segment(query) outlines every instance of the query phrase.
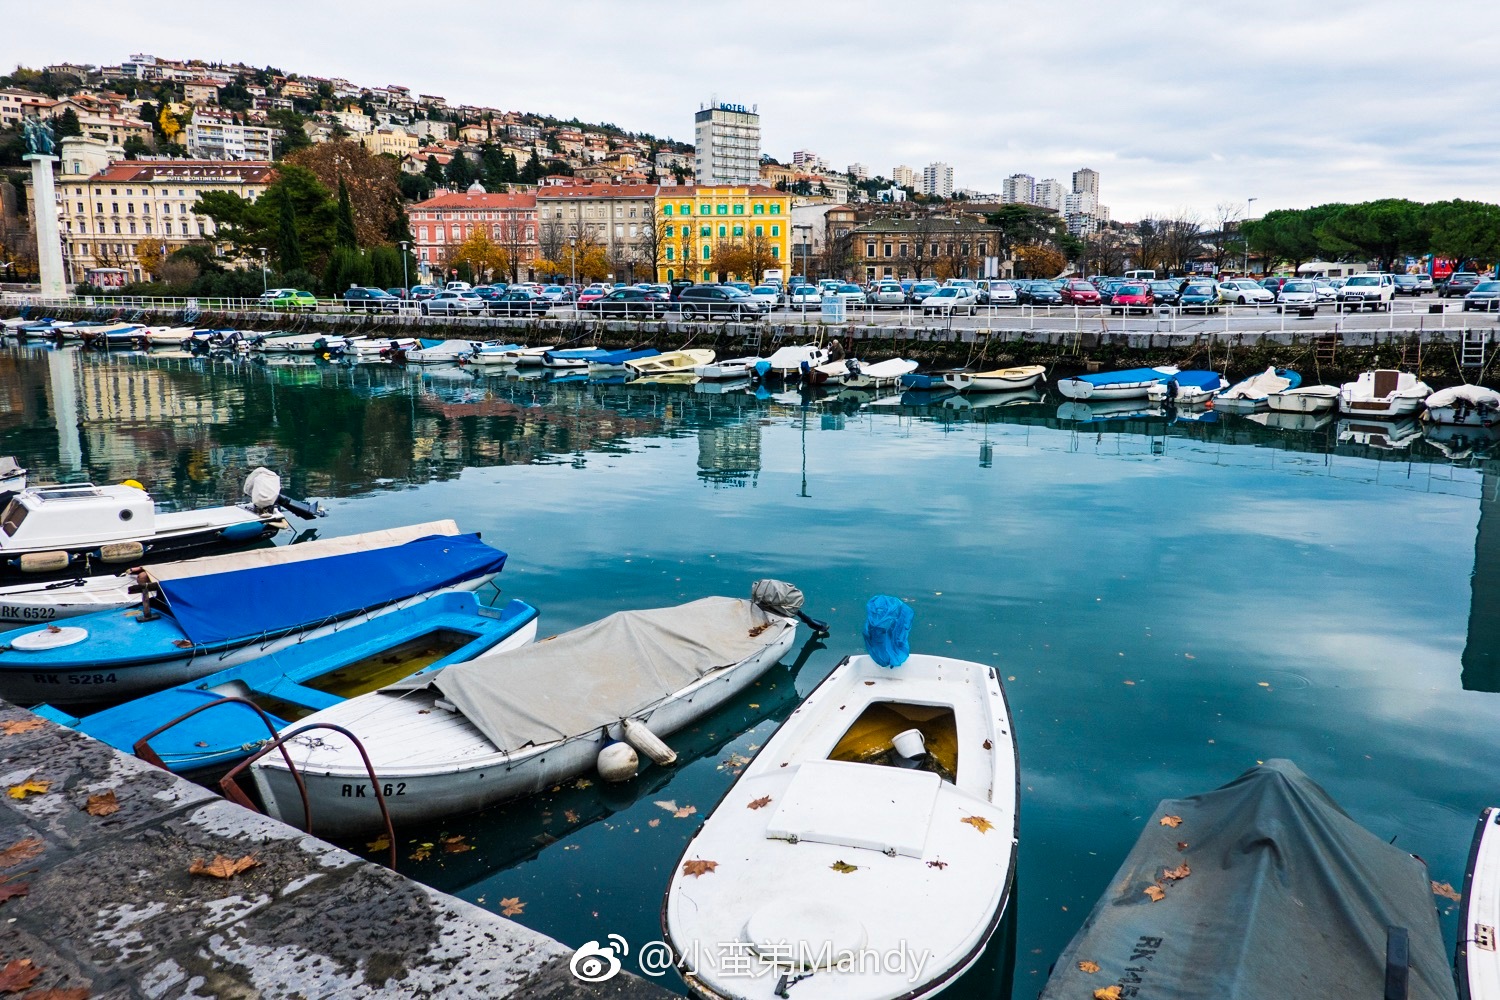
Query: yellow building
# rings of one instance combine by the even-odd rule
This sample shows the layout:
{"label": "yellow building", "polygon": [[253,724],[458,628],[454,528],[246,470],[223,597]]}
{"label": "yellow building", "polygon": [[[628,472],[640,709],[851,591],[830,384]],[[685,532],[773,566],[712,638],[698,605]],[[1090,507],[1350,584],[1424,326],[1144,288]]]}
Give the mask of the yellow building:
{"label": "yellow building", "polygon": [[[658,263],[658,280],[713,281],[723,279],[759,280],[767,270],[780,269],[784,274],[789,262],[791,217],[789,195],[765,186],[663,186],[656,196],[656,222],[662,254]],[[721,266],[727,259],[739,263],[731,270]]]}

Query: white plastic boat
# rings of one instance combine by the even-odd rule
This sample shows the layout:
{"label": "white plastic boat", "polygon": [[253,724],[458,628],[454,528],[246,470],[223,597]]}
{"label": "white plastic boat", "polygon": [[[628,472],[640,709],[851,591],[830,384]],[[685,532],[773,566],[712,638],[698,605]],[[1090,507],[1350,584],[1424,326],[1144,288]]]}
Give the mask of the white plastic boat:
{"label": "white plastic boat", "polygon": [[1069,378],[1059,379],[1057,385],[1060,393],[1069,399],[1088,400],[1136,399],[1145,398],[1151,385],[1163,382],[1180,372],[1176,366],[1161,366],[1152,368],[1140,368],[1081,375]]}
{"label": "white plastic boat", "polygon": [[0,588],[0,622],[25,624],[58,620],[105,610],[124,608],[140,604],[140,597],[131,590],[136,585],[134,577],[126,574],[88,577],[47,583],[28,583]]}
{"label": "white plastic boat", "polygon": [[1454,964],[1460,1000],[1493,1000],[1500,997],[1500,937],[1500,808],[1488,807],[1481,813],[1471,846],[1463,887],[1458,928],[1459,932]]}
{"label": "white plastic boat", "polygon": [[1204,370],[1185,370],[1177,373],[1164,381],[1147,386],[1146,398],[1153,403],[1168,403],[1177,407],[1200,406],[1208,403],[1229,386],[1229,382],[1216,372]]}
{"label": "white plastic boat", "polygon": [[1428,397],[1425,402],[1426,409],[1422,419],[1432,423],[1466,426],[1488,427],[1500,423],[1500,392],[1482,386],[1466,384],[1439,390]]}
{"label": "white plastic boat", "polygon": [[[440,819],[534,792],[593,770],[604,746],[626,738],[626,727],[645,727],[662,739],[708,714],[752,684],[792,646],[797,619],[746,600],[717,597],[670,608],[621,613],[522,650],[486,656],[376,692],[354,698],[303,719],[298,725],[326,722],[344,726],[360,740],[372,763],[397,827]],[[318,834],[344,837],[381,825],[363,759],[354,745],[336,732],[320,731],[285,743],[306,788]],[[302,797],[280,753],[256,760],[250,772],[268,813],[287,822],[302,823]]]}
{"label": "white plastic boat", "polygon": [[349,340],[345,354],[357,361],[373,361],[391,357],[395,352],[416,349],[420,342],[414,337],[361,337]]}
{"label": "white plastic boat", "polygon": [[479,345],[474,342],[461,339],[448,339],[435,342],[429,340],[421,341],[422,346],[415,349],[405,350],[403,360],[408,364],[414,365],[435,364],[453,364],[472,355]]}
{"label": "white plastic boat", "polygon": [[712,349],[686,349],[661,353],[652,356],[624,362],[624,367],[630,371],[640,375],[655,375],[682,372],[691,372],[695,374],[697,368],[708,365],[714,361],[716,354]]}
{"label": "white plastic boat", "polygon": [[350,339],[344,336],[321,333],[307,333],[251,338],[250,349],[255,352],[267,354],[337,354],[346,351]]}
{"label": "white plastic boat", "polygon": [[536,367],[542,365],[544,356],[549,352],[556,349],[555,345],[521,348],[503,353],[504,357],[518,367]]}
{"label": "white plastic boat", "polygon": [[916,371],[918,362],[900,358],[893,358],[871,364],[859,364],[856,370],[852,364],[850,371],[842,381],[846,387],[868,389],[882,385],[899,383],[902,377]]}
{"label": "white plastic boat", "polygon": [[147,327],[145,333],[150,346],[155,347],[181,346],[184,342],[190,340],[194,334],[194,327]]}
{"label": "white plastic boat", "polygon": [[693,367],[692,371],[702,379],[711,381],[747,379],[756,375],[756,366],[766,359],[755,356],[748,356],[733,359],[717,360]]}
{"label": "white plastic boat", "polygon": [[16,463],[13,456],[0,456],[0,497],[18,492],[25,489],[27,484],[27,470]]}
{"label": "white plastic boat", "polygon": [[1364,417],[1394,417],[1417,413],[1433,390],[1413,374],[1394,370],[1377,370],[1361,373],[1355,382],[1343,384],[1340,389],[1339,406],[1342,411]]}
{"label": "white plastic boat", "polygon": [[477,349],[464,360],[466,364],[484,367],[496,367],[515,366],[517,362],[517,352],[528,350],[521,345],[510,343],[488,342],[479,345]]}
{"label": "white plastic boat", "polygon": [[1214,408],[1222,412],[1252,413],[1269,409],[1268,397],[1273,393],[1285,392],[1300,386],[1302,376],[1294,371],[1269,367],[1265,371],[1245,379],[1219,393],[1213,400]]}
{"label": "white plastic boat", "polygon": [[1329,385],[1314,385],[1283,390],[1269,393],[1266,398],[1270,411],[1289,413],[1321,413],[1331,411],[1338,405],[1340,391],[1338,387]]}
{"label": "white plastic boat", "polygon": [[812,369],[829,361],[829,352],[827,348],[810,344],[781,347],[766,359],[769,373],[786,376],[800,374],[804,365]]}
{"label": "white plastic boat", "polygon": [[942,377],[943,384],[959,392],[1009,392],[1032,387],[1045,375],[1046,368],[1039,365],[1031,365],[971,372],[964,370],[945,372]]}
{"label": "white plastic boat", "polygon": [[1017,746],[1000,678],[994,667],[940,656],[912,655],[892,670],[863,655],[845,658],[769,740],[686,847],[667,891],[663,914],[664,933],[690,991],[702,997],[771,1000],[775,997],[886,1000],[934,996],[979,959],[1003,917],[1013,887],[1018,833]]}

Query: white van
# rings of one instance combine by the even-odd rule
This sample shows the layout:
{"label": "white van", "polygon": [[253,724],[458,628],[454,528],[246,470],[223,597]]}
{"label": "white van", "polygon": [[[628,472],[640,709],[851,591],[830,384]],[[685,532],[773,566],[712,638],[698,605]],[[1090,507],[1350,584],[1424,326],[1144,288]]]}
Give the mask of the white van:
{"label": "white van", "polygon": [[1155,281],[1157,278],[1157,273],[1155,269],[1138,269],[1125,272],[1124,278],[1129,281]]}

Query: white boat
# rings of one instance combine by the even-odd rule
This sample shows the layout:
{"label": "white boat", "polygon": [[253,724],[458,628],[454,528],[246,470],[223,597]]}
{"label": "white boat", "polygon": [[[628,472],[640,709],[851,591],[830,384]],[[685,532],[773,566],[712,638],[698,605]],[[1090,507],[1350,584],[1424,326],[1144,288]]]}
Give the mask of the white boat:
{"label": "white boat", "polygon": [[748,356],[738,358],[719,360],[696,366],[691,370],[703,380],[731,380],[748,379],[756,375],[756,366],[766,360],[757,356]]}
{"label": "white boat", "polygon": [[1040,364],[972,372],[964,370],[951,371],[943,373],[942,380],[945,386],[959,392],[1009,392],[1033,387],[1045,374],[1046,369]]}
{"label": "white boat", "polygon": [[1342,411],[1364,417],[1394,417],[1417,413],[1433,390],[1413,374],[1394,370],[1377,370],[1361,373],[1356,381],[1341,385],[1339,396],[1339,406]]}
{"label": "white boat", "polygon": [[357,361],[371,361],[389,359],[395,356],[397,352],[403,352],[415,349],[420,346],[420,341],[412,337],[361,337],[349,341],[345,354]]}
{"label": "white boat", "polygon": [[27,470],[18,465],[13,456],[0,456],[0,500],[8,500],[10,494],[17,493],[26,488],[27,480]]}
{"label": "white boat", "polygon": [[1500,997],[1500,937],[1500,809],[1488,806],[1480,815],[1471,846],[1462,892],[1458,928],[1459,932],[1454,964],[1460,1000],[1495,1000]]}
{"label": "white boat", "polygon": [[708,998],[885,1000],[934,996],[979,960],[1002,919],[1014,884],[1018,831],[1018,769],[1012,723],[996,667],[939,656],[912,655],[892,670],[863,655],[845,658],[767,742],[686,847],[667,891],[663,913],[665,935],[691,993]]}
{"label": "white boat", "polygon": [[448,339],[444,340],[420,340],[421,347],[404,351],[403,361],[408,364],[414,365],[435,364],[453,364],[471,356],[478,347],[476,342],[460,339]]}
{"label": "white boat", "polygon": [[654,375],[688,371],[697,374],[697,368],[708,365],[714,361],[716,354],[712,349],[686,349],[675,351],[669,351],[652,356],[624,362],[625,369],[640,375]]}
{"label": "white boat", "polygon": [[871,364],[859,364],[856,370],[852,365],[851,370],[842,382],[846,387],[865,389],[873,388],[883,385],[899,383],[902,377],[916,371],[918,362],[900,358],[894,358]]}
{"label": "white boat", "polygon": [[465,359],[465,363],[482,367],[505,366],[516,366],[517,352],[528,350],[521,345],[511,343],[487,342],[479,345],[477,349]]}
{"label": "white boat", "polygon": [[1146,397],[1150,402],[1168,404],[1178,407],[1187,407],[1207,404],[1228,387],[1229,383],[1216,372],[1205,370],[1183,370],[1163,381],[1147,386]]}
{"label": "white boat", "polygon": [[135,577],[128,573],[109,576],[84,577],[48,583],[30,583],[0,587],[0,622],[25,624],[58,620],[105,610],[118,609],[140,605]]}
{"label": "white boat", "polygon": [[1089,400],[1134,399],[1145,398],[1151,385],[1163,382],[1179,373],[1179,369],[1174,366],[1149,367],[1081,375],[1059,379],[1057,384],[1060,394],[1070,399]]}
{"label": "white boat", "polygon": [[[708,714],[750,686],[790,648],[796,633],[795,609],[765,607],[750,600],[715,597],[671,608],[620,613],[524,649],[484,657],[341,703],[300,720],[298,726],[322,722],[342,726],[359,739],[372,764],[397,827],[466,812],[543,789],[593,770],[603,747],[628,737],[640,741],[640,726],[662,739]],[[363,758],[354,744],[335,731],[322,730],[286,741],[285,746],[304,783],[318,835],[345,836],[380,826]],[[268,813],[287,822],[302,822],[302,797],[280,752],[255,761],[251,776]]]}
{"label": "white boat", "polygon": [[346,350],[350,339],[344,336],[321,333],[307,333],[251,338],[250,343],[250,351],[267,354],[338,354]]}
{"label": "white boat", "polygon": [[1426,398],[1423,419],[1431,423],[1467,426],[1488,427],[1500,423],[1500,392],[1482,386],[1467,384],[1439,390]]}
{"label": "white boat", "polygon": [[134,347],[143,348],[149,346],[147,329],[143,324],[127,323],[118,323],[108,325],[89,327],[70,327],[69,331],[77,336],[65,336],[65,339],[79,339],[86,348]]}
{"label": "white boat", "polygon": [[1293,413],[1318,413],[1331,411],[1338,405],[1340,391],[1338,387],[1329,385],[1315,385],[1292,388],[1267,394],[1267,405],[1271,411]]}
{"label": "white boat", "polygon": [[156,347],[181,346],[184,342],[190,340],[195,332],[193,327],[147,327],[145,333],[149,346]]}
{"label": "white boat", "polygon": [[1268,398],[1271,394],[1283,392],[1297,388],[1301,382],[1301,375],[1288,369],[1278,369],[1273,366],[1262,372],[1245,379],[1219,393],[1213,400],[1214,408],[1222,412],[1249,413],[1263,411],[1269,408]]}
{"label": "white boat", "polygon": [[829,361],[829,352],[827,348],[810,344],[781,347],[766,359],[769,373],[786,376],[800,374],[804,367],[814,368]]}
{"label": "white boat", "polygon": [[536,367],[542,365],[544,356],[549,352],[556,349],[556,344],[536,347],[525,347],[504,353],[516,367]]}

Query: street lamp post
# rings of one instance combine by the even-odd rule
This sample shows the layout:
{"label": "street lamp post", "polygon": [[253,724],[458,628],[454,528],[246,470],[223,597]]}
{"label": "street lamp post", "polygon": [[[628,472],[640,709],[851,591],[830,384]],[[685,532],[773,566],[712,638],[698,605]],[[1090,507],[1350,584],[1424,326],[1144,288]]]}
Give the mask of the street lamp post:
{"label": "street lamp post", "polygon": [[263,294],[268,290],[267,267],[267,262],[268,252],[267,248],[262,247],[256,249],[261,258],[261,263],[260,268],[262,272],[263,284]]}
{"label": "street lamp post", "polygon": [[570,236],[568,240],[570,248],[570,273],[571,283],[576,289],[576,237]]}
{"label": "street lamp post", "polygon": [[407,241],[402,241],[397,244],[402,256],[403,272],[403,301],[409,293],[410,288],[408,270],[408,255],[411,247],[411,243]]}
{"label": "street lamp post", "polygon": [[[1242,230],[1242,242],[1243,268],[1247,273],[1249,269],[1248,262],[1248,241],[1244,236]],[[1247,202],[1246,221],[1249,221],[1252,206],[1254,201],[1259,199],[1256,197],[1248,197]]]}

